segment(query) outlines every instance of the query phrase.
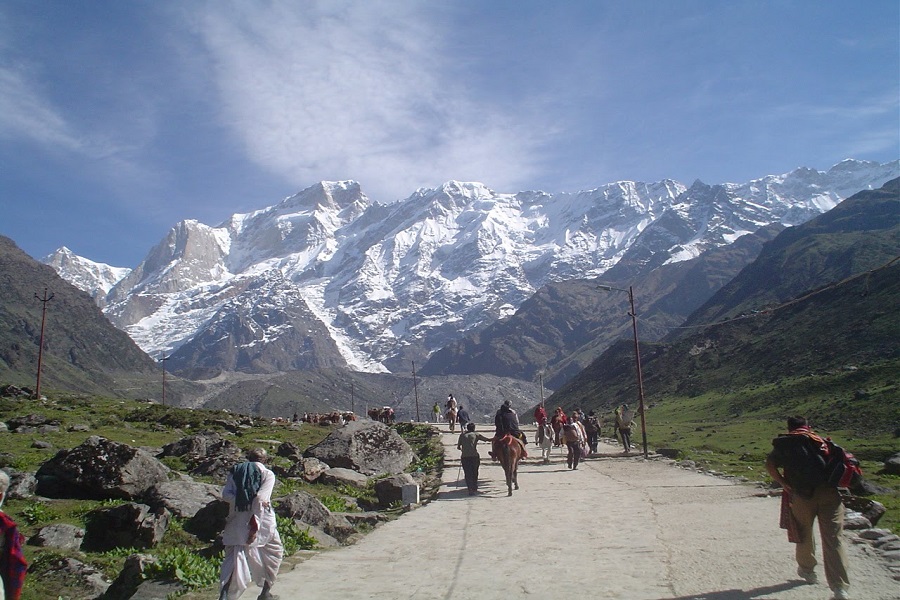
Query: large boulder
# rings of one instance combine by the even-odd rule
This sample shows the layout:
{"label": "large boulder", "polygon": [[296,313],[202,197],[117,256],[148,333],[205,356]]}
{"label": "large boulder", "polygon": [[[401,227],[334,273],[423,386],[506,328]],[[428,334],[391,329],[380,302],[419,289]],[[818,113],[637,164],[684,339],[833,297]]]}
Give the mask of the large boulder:
{"label": "large boulder", "polygon": [[86,527],[82,550],[102,552],[118,548],[134,548],[138,549],[151,548],[161,541],[169,525],[171,514],[165,509],[152,510],[147,504],[127,503],[115,507],[95,509],[86,514]]}
{"label": "large boulder", "polygon": [[900,475],[900,451],[887,458],[884,462],[884,473],[892,475]]}
{"label": "large boulder", "polygon": [[355,533],[355,529],[347,519],[341,516],[335,515],[315,497],[306,492],[298,491],[279,499],[275,504],[275,512],[279,516],[296,520],[321,528],[328,534],[342,541],[347,539],[351,535]]}
{"label": "large boulder", "polygon": [[336,485],[347,485],[358,488],[366,489],[369,479],[367,476],[352,470],[337,467],[326,470],[321,476],[321,482],[325,484]]}
{"label": "large boulder", "polygon": [[150,454],[137,448],[100,437],[92,436],[79,446],[69,450],[60,450],[56,455],[41,466],[35,475],[37,481],[36,494],[53,498],[114,499],[139,500],[149,488],[158,483],[168,481],[169,469]]}
{"label": "large boulder", "polygon": [[304,452],[304,456],[316,458],[334,468],[339,467],[353,470],[371,476],[400,474],[414,461],[415,455],[411,447],[391,428],[381,423],[367,420],[365,421],[354,421],[341,428],[335,430],[321,442],[309,448]]}
{"label": "large boulder", "polygon": [[224,529],[229,511],[229,503],[223,499],[218,499],[211,502],[201,509],[191,518],[184,522],[184,530],[192,534],[205,541],[213,541]]}
{"label": "large boulder", "polygon": [[83,541],[85,534],[85,530],[70,524],[64,524],[60,523],[46,526],[41,528],[29,539],[27,543],[34,546],[71,550],[79,550]]}
{"label": "large boulder", "polygon": [[144,502],[154,508],[164,508],[170,511],[174,516],[184,519],[192,518],[202,509],[215,500],[221,499],[221,486],[191,481],[167,481],[155,485],[148,490],[144,497]]}
{"label": "large boulder", "polygon": [[377,481],[374,487],[379,504],[382,508],[387,508],[396,503],[403,502],[404,498],[403,493],[404,486],[412,485],[416,485],[416,481],[413,476],[407,473],[401,474],[381,479]]}
{"label": "large boulder", "polygon": [[241,461],[242,452],[238,445],[231,441],[224,439],[217,433],[204,433],[185,437],[163,447],[159,456],[177,456],[183,460],[191,474],[195,476],[209,476],[224,482],[228,471],[234,464]]}

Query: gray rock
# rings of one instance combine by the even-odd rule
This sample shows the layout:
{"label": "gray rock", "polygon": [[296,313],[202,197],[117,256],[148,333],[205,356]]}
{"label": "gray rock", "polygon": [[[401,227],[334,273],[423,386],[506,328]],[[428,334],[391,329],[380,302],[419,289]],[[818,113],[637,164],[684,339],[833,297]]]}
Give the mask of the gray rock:
{"label": "gray rock", "polygon": [[168,600],[171,598],[176,598],[184,592],[185,588],[181,583],[174,581],[147,580],[140,583],[136,591],[128,600]]}
{"label": "gray rock", "polygon": [[861,514],[857,512],[850,512],[845,515],[843,525],[843,529],[848,530],[859,530],[870,529],[872,526],[871,522]]}
{"label": "gray rock", "polygon": [[402,490],[404,485],[416,484],[415,480],[409,473],[404,473],[382,479],[376,482],[375,486],[375,492],[380,506],[384,508],[389,508],[392,504],[403,501],[403,497]]}
{"label": "gray rock", "polygon": [[346,539],[356,531],[346,518],[332,514],[320,501],[309,493],[300,491],[281,498],[275,504],[275,513],[282,517],[289,518],[322,528],[325,532],[341,541]]}
{"label": "gray rock", "polygon": [[851,496],[843,499],[845,507],[861,514],[870,522],[872,527],[876,526],[881,517],[885,514],[886,508],[883,504],[869,499],[856,496]]}
{"label": "gray rock", "polygon": [[33,497],[37,483],[36,479],[33,473],[19,472],[12,469],[8,468],[4,469],[10,477],[10,486],[7,493],[10,499],[24,499]]}
{"label": "gray rock", "polygon": [[73,432],[86,432],[90,431],[90,426],[86,424],[72,424],[68,429],[68,431]]}
{"label": "gray rock", "polygon": [[302,449],[296,444],[289,442],[284,442],[277,447],[276,455],[298,461],[302,458]]}
{"label": "gray rock", "polygon": [[656,448],[656,453],[667,458],[676,459],[680,456],[681,452],[680,450],[673,448]]}
{"label": "gray rock", "polygon": [[155,484],[167,481],[169,469],[152,456],[136,448],[100,437],[92,436],[79,446],[69,450],[60,450],[54,457],[42,464],[35,476],[37,480],[36,494],[54,498],[123,499],[129,500],[141,498],[146,491]]}
{"label": "gray rock", "polygon": [[207,505],[199,510],[195,515],[184,523],[184,530],[192,534],[205,541],[213,541],[223,531],[229,511],[229,503],[220,499],[211,502]]}
{"label": "gray rock", "polygon": [[144,502],[154,508],[164,508],[170,511],[174,516],[184,519],[192,518],[212,501],[221,499],[221,487],[216,485],[184,480],[180,481],[169,481],[157,484],[150,488],[144,496]]}
{"label": "gray rock", "polygon": [[31,447],[37,449],[52,449],[53,445],[49,442],[42,440],[36,440],[32,442]]}
{"label": "gray rock", "polygon": [[887,474],[896,475],[900,475],[900,452],[897,452],[884,461],[884,472]]}
{"label": "gray rock", "polygon": [[384,424],[368,420],[352,421],[344,427],[336,429],[321,442],[308,448],[303,456],[317,458],[333,468],[346,468],[368,475],[377,475],[402,473],[412,462],[415,457],[413,450],[394,430]]}
{"label": "gray rock", "polygon": [[139,554],[132,554],[126,558],[123,568],[117,577],[103,595],[96,600],[128,600],[132,598],[144,580],[144,572],[148,566],[157,562],[157,559],[151,555]]}
{"label": "gray rock", "polygon": [[102,572],[94,567],[73,558],[60,558],[53,560],[47,566],[47,574],[55,574],[67,582],[66,597],[75,600],[83,600],[94,599],[106,592],[110,584],[104,578]]}
{"label": "gray rock", "polygon": [[87,526],[82,546],[84,550],[101,552],[119,548],[152,548],[161,541],[168,527],[171,515],[166,509],[160,509],[153,511],[146,504],[128,503],[119,506],[96,509],[86,515]]}
{"label": "gray rock", "polygon": [[85,530],[70,524],[56,524],[43,527],[36,532],[27,542],[30,545],[41,547],[47,547],[71,550],[78,550],[81,546],[85,534]]}
{"label": "gray rock", "polygon": [[333,468],[325,471],[321,476],[321,481],[326,484],[337,485],[348,485],[363,489],[367,486],[368,481],[368,477],[353,470],[341,468]]}
{"label": "gray rock", "polygon": [[30,414],[25,416],[11,418],[6,421],[8,428],[16,433],[31,432],[36,431],[38,427],[46,425],[52,425],[58,428],[61,423],[57,420],[52,420],[43,415],[34,414]]}
{"label": "gray rock", "polygon": [[862,531],[858,534],[861,538],[869,540],[877,540],[885,536],[893,535],[890,531],[885,529],[874,528],[872,529]]}

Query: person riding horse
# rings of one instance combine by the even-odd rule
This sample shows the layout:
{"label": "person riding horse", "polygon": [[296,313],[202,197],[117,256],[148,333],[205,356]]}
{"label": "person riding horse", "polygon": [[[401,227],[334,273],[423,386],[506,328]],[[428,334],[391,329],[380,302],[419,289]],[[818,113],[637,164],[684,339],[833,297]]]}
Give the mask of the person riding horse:
{"label": "person riding horse", "polygon": [[497,444],[505,435],[509,434],[521,443],[523,452],[523,458],[528,456],[525,447],[527,441],[525,435],[520,429],[517,415],[511,407],[511,401],[505,400],[495,415],[495,434],[492,445],[491,457],[496,459],[497,453]]}

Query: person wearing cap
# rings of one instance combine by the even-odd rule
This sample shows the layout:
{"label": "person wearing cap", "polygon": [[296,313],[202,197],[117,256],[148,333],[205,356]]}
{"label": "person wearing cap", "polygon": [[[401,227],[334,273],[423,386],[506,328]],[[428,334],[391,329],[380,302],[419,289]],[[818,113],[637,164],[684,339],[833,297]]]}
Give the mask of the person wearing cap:
{"label": "person wearing cap", "polygon": [[495,415],[495,436],[493,440],[491,457],[497,459],[497,442],[507,434],[515,438],[522,444],[523,458],[527,458],[527,452],[525,446],[527,440],[520,428],[517,413],[512,409],[510,400],[505,400]]}

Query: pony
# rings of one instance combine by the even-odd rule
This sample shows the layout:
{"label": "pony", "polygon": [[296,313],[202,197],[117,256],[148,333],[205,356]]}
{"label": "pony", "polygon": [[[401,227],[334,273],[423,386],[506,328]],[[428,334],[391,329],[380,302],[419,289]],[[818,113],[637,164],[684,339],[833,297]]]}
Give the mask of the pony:
{"label": "pony", "polygon": [[457,421],[457,409],[455,405],[449,409],[446,414],[446,417],[450,427],[450,433],[455,432],[455,428]]}
{"label": "pony", "polygon": [[498,440],[496,445],[498,458],[504,470],[509,497],[513,492],[513,486],[517,491],[519,488],[517,481],[517,471],[518,465],[524,453],[523,447],[520,441],[509,434],[505,434]]}

